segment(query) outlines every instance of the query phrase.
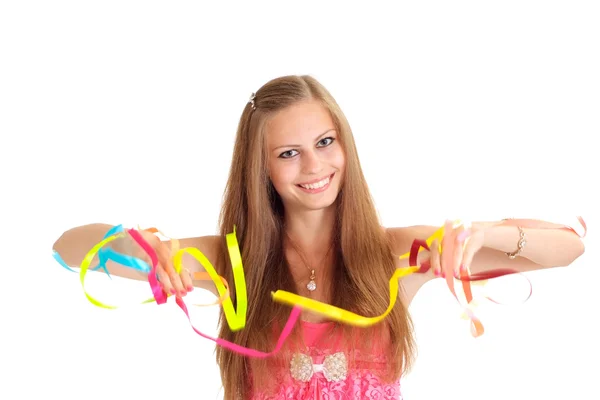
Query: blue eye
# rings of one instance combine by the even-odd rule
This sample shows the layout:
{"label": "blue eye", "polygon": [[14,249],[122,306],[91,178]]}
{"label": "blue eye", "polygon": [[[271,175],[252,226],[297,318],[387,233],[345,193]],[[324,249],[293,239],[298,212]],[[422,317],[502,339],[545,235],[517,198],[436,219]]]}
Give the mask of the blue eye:
{"label": "blue eye", "polygon": [[292,156],[294,155],[289,153],[296,152],[297,154],[296,150],[289,150],[284,152],[279,155],[280,158],[285,158],[283,159],[294,157]]}
{"label": "blue eye", "polygon": [[334,139],[331,137],[326,137],[328,138],[324,138],[317,143],[319,144],[323,144],[321,143],[326,142],[328,143],[324,144],[321,146],[319,147],[324,147],[329,145],[332,144],[335,139]]}
{"label": "blue eye", "polygon": [[[317,147],[326,147],[332,144],[335,140],[335,139],[331,137],[321,139],[317,144]],[[298,155],[298,151],[294,150],[289,150],[284,152],[279,155],[279,158],[288,159],[293,158],[297,153]]]}

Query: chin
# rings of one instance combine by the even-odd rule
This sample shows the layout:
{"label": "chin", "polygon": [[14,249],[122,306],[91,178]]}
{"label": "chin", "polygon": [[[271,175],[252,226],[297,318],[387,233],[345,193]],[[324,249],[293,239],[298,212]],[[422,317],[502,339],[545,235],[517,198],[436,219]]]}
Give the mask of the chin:
{"label": "chin", "polygon": [[302,201],[298,203],[299,207],[314,211],[319,210],[326,209],[336,205],[336,202],[339,195],[339,190],[335,190],[335,194],[331,193],[319,199],[316,199],[312,201]]}
{"label": "chin", "polygon": [[305,204],[304,207],[306,209],[312,211],[324,210],[332,207],[335,206],[335,200],[330,202],[319,204]]}

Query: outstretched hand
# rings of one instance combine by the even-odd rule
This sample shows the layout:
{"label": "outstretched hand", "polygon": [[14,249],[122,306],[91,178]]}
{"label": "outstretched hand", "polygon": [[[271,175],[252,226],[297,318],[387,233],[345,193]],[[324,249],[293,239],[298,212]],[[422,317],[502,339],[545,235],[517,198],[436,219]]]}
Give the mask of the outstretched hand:
{"label": "outstretched hand", "polygon": [[485,235],[485,228],[481,226],[474,227],[468,224],[453,225],[452,221],[446,221],[444,229],[444,235],[440,243],[437,239],[433,241],[430,250],[430,264],[433,274],[437,277],[454,277],[458,279],[462,276],[470,275],[470,266],[475,255],[483,246]]}
{"label": "outstretched hand", "polygon": [[[162,290],[166,293],[180,297],[184,297],[189,292],[193,290],[193,284],[191,272],[184,267],[178,274],[173,264],[173,256],[174,254],[172,246],[166,242],[161,241],[159,237],[155,235],[153,229],[144,230],[140,229],[137,231],[144,240],[152,247],[158,258],[158,263],[156,269],[157,278]],[[149,256],[134,240],[127,236],[119,245],[120,252],[134,256],[143,260],[150,266],[152,263]]]}

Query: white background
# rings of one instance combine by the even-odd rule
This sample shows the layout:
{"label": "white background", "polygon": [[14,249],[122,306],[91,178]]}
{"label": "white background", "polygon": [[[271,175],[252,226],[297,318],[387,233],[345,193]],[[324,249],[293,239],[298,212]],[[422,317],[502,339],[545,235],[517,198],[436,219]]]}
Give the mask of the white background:
{"label": "white background", "polygon": [[[250,94],[271,78],[287,74],[312,74],[330,90],[345,112],[354,131],[362,163],[384,225],[441,224],[445,218],[492,219],[507,217],[533,217],[576,225],[575,215],[583,215],[590,229],[586,253],[570,267],[531,273],[534,295],[524,306],[484,306],[479,313],[488,332],[473,340],[454,300],[440,279],[424,286],[412,305],[420,353],[415,369],[402,383],[405,399],[598,399],[598,254],[598,144],[600,99],[599,14],[590,1],[403,2],[394,9],[391,2],[374,4],[334,1],[212,3],[119,1],[6,1],[0,7],[0,103],[3,281],[1,287],[0,398],[125,399],[220,399],[220,382],[211,344],[195,334],[175,304],[134,306],[112,311],[96,308],[84,298],[77,275],[62,269],[51,257],[52,242],[68,227],[95,222],[156,227],[175,237],[214,234],[238,118]],[[110,283],[97,274],[90,279],[90,289],[99,299],[135,303],[148,297],[147,283],[115,279]],[[194,309],[194,324],[205,332],[215,334],[216,308]],[[504,282],[503,291],[511,294],[517,286]],[[212,300],[208,294],[194,293],[199,301]]]}

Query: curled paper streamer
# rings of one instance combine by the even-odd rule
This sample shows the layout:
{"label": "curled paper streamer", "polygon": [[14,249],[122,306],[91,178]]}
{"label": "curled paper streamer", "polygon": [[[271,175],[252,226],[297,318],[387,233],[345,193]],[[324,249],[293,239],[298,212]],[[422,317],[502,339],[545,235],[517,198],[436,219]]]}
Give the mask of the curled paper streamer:
{"label": "curled paper streamer", "polygon": [[237,312],[234,308],[230,296],[225,297],[227,288],[221,283],[220,278],[211,262],[208,259],[201,251],[195,248],[187,248],[179,250],[173,257],[173,263],[176,268],[181,269],[183,255],[186,253],[195,258],[206,270],[206,272],[215,284],[216,288],[223,299],[222,303],[225,316],[229,326],[232,331],[237,331],[243,329],[246,323],[247,307],[247,292],[245,278],[241,256],[236,236],[236,230],[234,225],[234,231],[226,235],[226,239],[228,251],[233,271],[236,296]]}
{"label": "curled paper streamer", "polygon": [[[110,278],[110,276],[106,264],[109,260],[136,270],[146,273],[150,273],[150,268],[146,262],[140,259],[126,255],[121,254],[110,248],[103,248],[99,249],[98,253],[99,265],[94,269],[102,268]],[[119,225],[112,228],[105,234],[104,239],[117,233],[124,232],[122,225]]]}
{"label": "curled paper streamer", "polygon": [[[300,307],[293,307],[290,315],[282,331],[274,349],[270,352],[264,352],[238,345],[220,338],[215,338],[203,333],[192,324],[186,304],[181,297],[176,297],[176,303],[185,314],[193,330],[199,335],[214,342],[218,345],[245,356],[257,358],[265,358],[273,356],[282,348],[283,344],[291,332],[300,315],[301,311]],[[234,277],[236,284],[236,291],[238,307],[237,314],[233,310],[233,306],[229,297],[222,305],[230,311],[228,322],[239,329],[245,326],[247,304],[245,282],[239,249],[234,228],[234,232],[227,235],[228,248],[234,271]],[[181,266],[181,257],[186,252],[192,255],[207,268],[208,273],[213,280],[220,292],[224,292],[225,288],[219,280],[219,276],[210,262],[200,251],[194,248],[183,249],[177,253],[174,262]],[[153,277],[158,261],[155,251],[142,237],[138,232],[131,230],[129,232],[152,260],[152,268],[149,278]],[[155,279],[150,282],[153,293],[163,292]],[[157,303],[162,305],[162,297],[158,294]],[[246,303],[245,307],[241,307],[240,299]]]}
{"label": "curled paper streamer", "polygon": [[[301,308],[337,321],[356,326],[366,327],[382,321],[389,313],[395,304],[398,292],[398,284],[397,280],[412,273],[426,273],[430,269],[429,265],[418,266],[417,258],[420,251],[424,249],[429,250],[434,240],[437,240],[442,251],[442,257],[446,257],[446,262],[452,262],[453,248],[442,248],[445,227],[443,226],[437,230],[426,240],[414,240],[410,252],[400,256],[400,259],[409,258],[409,267],[397,269],[389,282],[390,304],[385,312],[379,316],[373,317],[361,316],[340,308],[285,291],[279,290],[272,294],[273,300],[285,304],[297,306]],[[461,274],[454,276],[450,275],[445,277],[447,285],[452,294],[460,304],[458,297],[454,288],[454,279],[460,280],[463,288],[468,305],[464,308],[465,314],[471,321],[471,332],[474,337],[480,337],[484,332],[483,324],[473,313],[473,297],[470,282],[483,281],[511,274],[520,274],[518,270],[508,269],[498,269],[472,275],[467,271],[458,269]],[[523,220],[509,220],[510,222],[503,221],[497,224],[515,225],[525,228],[550,229],[557,228],[571,231],[581,237],[574,229],[568,226],[545,223],[541,221]],[[578,218],[587,233],[587,228],[582,218]],[[462,223],[455,220],[454,227],[458,226]],[[452,268],[453,272],[458,268]]]}
{"label": "curled paper streamer", "polygon": [[[123,256],[109,249],[100,248],[98,252],[99,264],[95,267],[89,269],[94,271],[103,268],[109,279],[110,275],[106,267],[106,262],[111,259],[122,265],[130,266],[131,268],[143,270],[144,268],[148,269],[144,272],[149,272],[149,266],[141,260],[135,259],[137,261],[132,262],[133,257]],[[78,271],[74,270],[68,266],[55,250],[52,255],[59,264],[71,272],[78,273]],[[103,240],[113,235],[123,232],[123,228],[121,224],[113,227],[104,235]],[[145,265],[138,266],[137,260],[138,261]]]}
{"label": "curled paper streamer", "polygon": [[222,284],[214,267],[203,253],[195,248],[184,248],[176,253],[173,260],[174,265],[181,266],[182,260],[182,256],[187,253],[196,259],[206,269],[206,273],[213,281],[219,293],[223,299],[222,305],[225,316],[229,326],[232,331],[236,331],[244,328],[246,323],[247,301],[247,297],[245,281],[241,262],[235,262],[232,258],[232,262],[234,273],[234,281],[236,293],[236,298],[238,306],[237,312],[235,311],[230,296],[225,297],[227,288]]}
{"label": "curled paper streamer", "polygon": [[151,245],[146,242],[138,231],[131,229],[127,231],[130,235],[140,246],[147,253],[151,260],[151,270],[148,276],[148,281],[154,298],[157,304],[164,304],[166,301],[168,296],[159,284],[158,281],[156,270],[158,263],[158,258],[154,250]]}
{"label": "curled paper streamer", "polygon": [[268,353],[235,344],[220,338],[214,338],[203,333],[192,325],[186,305],[180,297],[176,297],[176,302],[183,311],[187,317],[193,330],[200,336],[215,342],[218,345],[237,353],[248,357],[259,358],[267,358],[273,356],[279,352],[288,336],[291,334],[293,327],[296,323],[301,313],[300,307],[294,306],[287,321],[273,350]]}
{"label": "curled paper streamer", "polygon": [[[221,297],[213,305],[223,304],[226,311],[226,316],[232,330],[238,330],[245,327],[247,308],[247,296],[245,280],[239,247],[235,231],[227,236],[228,249],[234,272],[238,309],[235,313],[229,294],[229,286],[226,280],[217,274],[211,263],[199,250],[192,248],[178,250],[174,258],[174,267],[179,274],[182,268],[182,255],[187,253],[195,257],[206,268],[208,272],[196,272],[192,278],[196,280],[212,280],[216,285]],[[80,267],[80,277],[83,290],[88,300],[93,304],[101,308],[114,309],[119,307],[102,303],[85,291],[84,281],[88,269],[95,256],[107,244],[128,234],[149,256],[152,266],[139,268],[139,266],[148,265],[142,260],[120,254],[112,250],[105,252],[105,262],[99,265],[108,273],[105,263],[108,258],[132,268],[148,271],[148,280],[153,297],[144,301],[143,303],[155,302],[159,304],[164,304],[168,296],[162,289],[158,281],[156,271],[158,263],[158,258],[153,248],[142,236],[137,230],[129,229],[124,232],[122,226],[112,227],[103,240],[92,248],[85,257]],[[273,350],[269,352],[264,352],[239,345],[219,338],[215,338],[203,333],[192,324],[186,304],[181,297],[176,297],[176,303],[185,314],[193,330],[199,335],[214,342],[218,345],[245,356],[259,358],[266,358],[277,354],[290,334],[301,313],[301,309],[294,306]],[[55,258],[61,261],[61,265],[74,272],[59,256],[55,251]],[[163,234],[155,228],[149,228],[149,232]],[[174,245],[178,249],[178,242]]]}
{"label": "curled paper streamer", "polygon": [[[158,258],[152,246],[145,241],[139,232],[128,228],[127,232],[150,257],[152,264],[148,277],[148,281],[155,300],[158,305],[163,304],[170,295],[164,292],[158,281],[156,270],[158,263]],[[211,275],[200,272],[193,275],[196,280],[206,280],[211,279],[222,289],[220,292],[221,297],[213,303],[207,304],[201,304],[196,306],[202,306],[217,305],[230,300],[229,293],[229,285],[225,279],[217,274]],[[175,271],[179,274],[182,269],[181,262],[174,264]],[[172,249],[178,249],[179,245],[177,240],[172,246]],[[155,232],[163,233],[155,229]],[[245,321],[245,313],[244,315],[244,323]]]}
{"label": "curled paper streamer", "polygon": [[[139,271],[147,273],[151,273],[151,268],[145,261],[138,258],[118,253],[110,248],[105,248],[104,246],[116,239],[124,237],[130,233],[124,231],[122,225],[118,225],[111,228],[104,236],[103,240],[93,248],[84,258],[79,271],[81,284],[87,299],[93,304],[102,308],[113,309],[119,308],[116,306],[105,304],[89,294],[85,289],[85,277],[88,270],[94,270],[103,269],[110,279],[110,276],[106,264],[109,260]],[[229,298],[229,286],[225,278],[217,275],[215,279],[219,279],[224,290],[221,296],[216,301],[206,304],[192,304],[195,306],[202,307],[207,306],[220,305],[225,299]],[[68,266],[55,250],[52,255],[58,263],[66,269],[73,272],[78,272]],[[213,279],[205,272],[196,272],[192,277],[193,280],[200,280],[204,281]],[[99,261],[99,263],[96,267],[90,269],[90,265],[97,253]],[[171,239],[172,251],[179,248],[177,239]],[[140,302],[140,304],[146,304],[156,301],[156,296]],[[144,229],[149,232],[164,234],[155,228]],[[177,273],[181,271],[181,266],[175,266]],[[159,299],[163,300],[163,296],[158,295]],[[155,287],[159,285],[157,281]],[[156,290],[160,290],[151,285]],[[154,276],[156,280],[156,273]]]}
{"label": "curled paper streamer", "polygon": [[368,317],[359,315],[341,308],[288,292],[281,290],[272,293],[273,300],[277,302],[293,306],[298,306],[303,309],[311,311],[326,317],[332,320],[355,326],[364,327],[371,326],[383,320],[391,311],[394,307],[399,290],[398,280],[408,275],[417,271],[419,267],[406,267],[397,269],[392,277],[389,281],[390,303],[385,312],[378,316],[372,317]]}
{"label": "curled paper streamer", "polygon": [[[273,300],[277,302],[289,305],[297,305],[304,309],[326,317],[332,320],[356,326],[363,327],[371,326],[380,322],[389,314],[395,305],[399,290],[399,279],[413,273],[419,272],[422,268],[417,265],[417,255],[420,250],[418,245],[415,252],[415,243],[413,247],[410,252],[400,256],[401,259],[410,257],[409,267],[400,268],[395,271],[389,282],[390,303],[384,313],[378,316],[372,317],[362,316],[334,306],[285,291],[281,290],[272,293]],[[422,242],[428,250],[433,240],[443,238],[444,228],[442,227],[435,232],[430,238]],[[416,243],[421,243],[417,239]]]}
{"label": "curled paper streamer", "polygon": [[[418,254],[422,249],[429,251],[429,249],[435,239],[440,247],[436,250],[442,252],[442,264],[451,263],[454,251],[454,248],[443,247],[444,239],[445,226],[442,226],[430,237],[426,241],[418,240],[413,241],[413,244],[409,253],[399,257],[402,259],[408,257],[410,265],[416,265]],[[469,280],[467,280],[468,272],[461,269],[460,276],[454,276],[447,274],[445,278],[448,287],[451,293],[460,305],[461,304],[455,291],[454,286],[454,279],[461,279],[467,303],[471,304],[473,298]],[[484,332],[483,325],[468,305],[464,314],[470,319],[471,325],[471,332],[474,337],[481,336]],[[418,272],[425,273],[430,269],[430,265],[428,264],[421,267]],[[452,227],[458,227],[462,223],[459,221],[455,221]],[[453,265],[451,270],[456,271]],[[519,272],[510,270],[510,273]],[[497,276],[489,276],[490,279]],[[455,244],[451,242],[451,247]]]}
{"label": "curled paper streamer", "polygon": [[[193,304],[194,306],[201,307],[220,305],[229,298],[230,294],[229,284],[227,282],[224,277],[220,276],[215,272],[215,274],[211,275],[206,272],[202,271],[191,274],[192,280],[201,281],[210,281],[219,282],[223,289],[220,293],[220,297],[211,303],[201,304]],[[167,238],[168,238],[171,243],[171,254],[177,254],[179,251],[179,240],[175,238],[172,238],[166,235],[161,231],[154,227],[144,229],[144,230],[151,233],[158,233]],[[174,268],[177,274],[180,274],[183,268],[181,262],[178,263],[174,262]],[[138,230],[142,231],[141,227],[138,224]]]}
{"label": "curled paper streamer", "polygon": [[[471,323],[471,332],[474,337],[478,337],[484,334],[484,326],[474,313],[475,304],[470,283],[480,281],[486,281],[491,279],[514,274],[518,274],[524,277],[522,273],[513,269],[504,268],[500,269],[490,270],[475,274],[471,274],[467,271],[461,270],[459,274],[454,276],[449,275],[445,276],[446,283],[449,289],[460,305],[460,302],[454,288],[454,279],[461,281],[467,304],[463,307],[464,311],[463,316],[469,319]],[[582,217],[578,216],[577,219],[585,230],[582,236],[572,227],[534,220],[516,219],[505,220],[494,225],[502,225],[519,226],[523,228],[544,229],[557,229],[566,230],[571,232],[582,238],[587,234],[587,227]],[[442,252],[442,256],[447,258],[441,262],[452,263],[453,248],[448,248],[442,249],[444,226],[435,232],[432,236],[425,241],[419,240],[415,240],[409,254],[409,263],[416,266],[418,253],[422,249],[428,250],[434,240],[437,239]],[[428,272],[430,265],[424,265],[416,272],[423,273]],[[530,289],[527,297],[524,301],[528,300],[532,293],[532,289],[531,282],[525,277],[529,283]],[[462,222],[455,220],[454,227],[459,226]],[[498,304],[502,304],[489,297],[485,297],[489,300]],[[457,270],[453,264],[451,271]],[[454,243],[450,243],[450,247],[454,246]],[[403,259],[406,255],[401,256]]]}
{"label": "curled paper streamer", "polygon": [[[101,247],[97,253],[99,261],[98,266],[88,269],[93,270],[103,269],[108,277],[110,278],[110,274],[106,266],[107,261],[112,261],[119,264],[149,274],[150,268],[146,262],[138,258],[122,254],[115,251],[109,247],[107,248]],[[116,234],[124,232],[123,225],[117,225],[108,230],[102,239],[105,239]],[[69,267],[62,259],[58,253],[54,250],[53,256],[59,263],[61,265],[69,271],[77,273],[77,271]],[[155,232],[159,231],[154,228],[150,228],[146,231]]]}
{"label": "curled paper streamer", "polygon": [[[349,311],[288,292],[279,290],[271,294],[274,301],[292,306],[292,310],[287,322],[273,351],[267,353],[245,347],[203,334],[192,325],[193,330],[199,335],[233,351],[251,357],[269,357],[278,352],[299,317],[301,310],[307,310],[324,316],[332,320],[360,327],[367,327],[380,322],[387,317],[395,305],[399,290],[398,280],[412,273],[426,273],[430,268],[429,264],[418,265],[418,253],[423,250],[429,251],[434,240],[438,241],[444,265],[452,264],[456,243],[444,241],[445,226],[441,226],[432,236],[425,240],[414,240],[410,251],[399,258],[409,260],[409,267],[397,269],[389,281],[390,303],[385,312],[378,316],[371,317],[358,315]],[[178,241],[171,239],[172,249],[177,250],[173,257],[173,263],[178,274],[182,268],[182,256],[187,253],[203,265],[206,271],[194,274],[195,279],[212,280],[215,284],[220,297],[214,304],[223,304],[224,311],[229,327],[233,332],[245,328],[247,308],[247,296],[245,279],[241,257],[235,230],[226,236],[227,244],[235,281],[237,310],[234,309],[229,293],[229,287],[225,279],[219,276],[214,267],[203,253],[193,247],[178,250]],[[96,253],[102,250],[102,246],[128,233],[148,255],[152,265],[146,268],[141,264],[136,265],[130,260],[122,264],[145,271],[149,269],[148,280],[153,297],[143,303],[155,301],[158,305],[165,303],[168,296],[159,285],[156,273],[158,258],[153,248],[144,239],[139,232],[132,229],[125,231],[116,227],[106,235],[104,240],[92,248],[82,262],[80,270],[80,280],[86,296],[91,303],[104,308],[117,308],[102,303],[92,297],[85,291],[84,278],[88,268]],[[459,272],[453,276],[449,274],[445,278],[448,288],[460,304],[454,285],[454,279],[461,281],[467,303],[464,309],[463,317],[470,320],[472,333],[476,338],[484,333],[483,325],[473,312],[478,303],[473,298],[470,282],[484,282],[494,278],[512,274],[520,274],[518,270],[506,269],[498,269],[476,274],[457,268],[453,265],[450,270]],[[582,218],[577,217],[584,228],[583,236],[570,227],[532,220],[510,220],[501,222],[495,225],[511,225],[537,229],[566,229],[582,237],[586,236],[587,228]],[[176,296],[176,302],[191,322],[186,305],[182,298]],[[118,260],[120,255],[105,251],[106,259]],[[161,232],[153,228],[149,228],[152,233]],[[105,264],[100,263],[97,268],[103,267],[106,271]],[[461,221],[456,221],[453,227],[459,226]],[[528,298],[531,294],[531,281],[530,290]]]}
{"label": "curled paper streamer", "polygon": [[[117,309],[117,306],[109,305],[99,301],[88,293],[85,288],[85,277],[88,269],[95,256],[100,249],[107,244],[118,238],[123,237],[127,234],[123,232],[110,236],[104,239],[99,243],[94,246],[86,255],[83,260],[80,266],[80,282],[85,295],[88,300],[93,304],[99,307],[109,309]],[[142,302],[142,304],[149,303],[155,300],[151,298]]]}

